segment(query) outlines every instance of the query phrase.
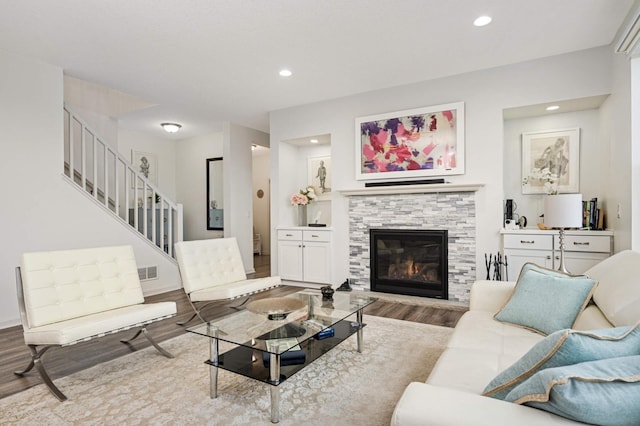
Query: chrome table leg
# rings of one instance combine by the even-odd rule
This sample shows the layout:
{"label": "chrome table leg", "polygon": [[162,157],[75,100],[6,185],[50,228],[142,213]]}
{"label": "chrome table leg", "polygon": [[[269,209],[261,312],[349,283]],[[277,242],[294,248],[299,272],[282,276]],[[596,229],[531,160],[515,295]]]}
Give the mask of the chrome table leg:
{"label": "chrome table leg", "polygon": [[[279,410],[280,406],[280,391],[277,385],[280,383],[280,366],[281,358],[280,354],[270,353],[270,380],[272,384],[270,387],[271,405],[271,423],[278,423],[280,419],[280,414]],[[278,353],[278,346],[276,343],[274,350]]]}
{"label": "chrome table leg", "polygon": [[211,366],[210,371],[210,398],[212,399],[217,398],[218,365],[219,359],[219,351],[218,328],[211,325],[211,323],[207,323],[207,333],[210,337],[210,360],[213,365]]}
{"label": "chrome table leg", "polygon": [[363,343],[363,309],[359,309],[357,312],[356,316],[356,320],[359,325],[359,328],[357,332],[357,349],[358,353],[362,353]]}

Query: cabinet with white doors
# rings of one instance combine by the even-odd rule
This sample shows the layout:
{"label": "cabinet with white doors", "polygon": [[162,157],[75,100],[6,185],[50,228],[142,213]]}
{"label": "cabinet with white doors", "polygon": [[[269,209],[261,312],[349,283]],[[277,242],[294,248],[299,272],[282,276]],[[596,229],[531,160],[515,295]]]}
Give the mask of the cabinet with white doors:
{"label": "cabinet with white doors", "polygon": [[[524,229],[518,230],[506,230],[501,230],[503,245],[503,252],[508,263],[505,278],[515,282],[522,267],[525,263],[530,262],[552,269],[558,269],[560,258],[559,233],[555,230]],[[613,254],[613,231],[566,231],[564,240],[565,248],[564,260],[566,269],[572,274],[581,274],[596,264]]]}
{"label": "cabinet with white doors", "polygon": [[278,242],[278,274],[282,279],[296,281],[325,284],[332,284],[332,263],[331,259],[332,245],[332,230],[325,228],[321,229],[309,227],[290,227],[286,228],[278,228],[277,234]]}

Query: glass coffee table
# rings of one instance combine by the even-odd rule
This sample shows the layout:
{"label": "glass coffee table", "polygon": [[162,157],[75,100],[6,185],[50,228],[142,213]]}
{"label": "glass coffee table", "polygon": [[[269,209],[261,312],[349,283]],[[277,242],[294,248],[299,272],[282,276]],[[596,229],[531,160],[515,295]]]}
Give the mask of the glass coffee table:
{"label": "glass coffee table", "polygon": [[[205,362],[212,367],[210,373],[210,398],[217,398],[217,384],[219,368],[270,384],[271,422],[279,422],[280,393],[278,386],[302,369],[352,335],[357,334],[357,351],[362,353],[363,337],[363,309],[377,300],[358,291],[348,292],[336,292],[331,299],[324,298],[319,290],[304,290],[284,297],[256,300],[247,305],[247,309],[204,324],[189,328],[187,331],[210,338],[210,359]],[[231,342],[235,347],[223,353],[219,352],[219,341]]]}

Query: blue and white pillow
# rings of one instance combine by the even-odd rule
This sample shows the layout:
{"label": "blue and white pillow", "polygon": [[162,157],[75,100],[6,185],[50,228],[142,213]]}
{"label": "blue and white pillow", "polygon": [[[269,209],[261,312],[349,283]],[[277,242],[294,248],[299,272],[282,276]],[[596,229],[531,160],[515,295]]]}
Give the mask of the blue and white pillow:
{"label": "blue and white pillow", "polygon": [[539,371],[527,380],[515,387],[506,397],[506,401],[538,408],[572,420],[599,425],[640,425],[640,355],[611,358],[546,369]]}
{"label": "blue and white pillow", "polygon": [[537,343],[515,363],[497,375],[484,389],[483,395],[503,400],[511,390],[541,370],[597,360],[627,356],[640,355],[640,322],[632,327],[621,327],[590,331],[564,330],[553,333]]}

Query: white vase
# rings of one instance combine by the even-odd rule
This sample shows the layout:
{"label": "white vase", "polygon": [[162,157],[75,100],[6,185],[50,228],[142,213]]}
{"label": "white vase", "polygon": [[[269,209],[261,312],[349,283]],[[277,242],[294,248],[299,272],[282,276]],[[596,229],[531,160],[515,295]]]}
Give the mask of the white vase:
{"label": "white vase", "polygon": [[307,218],[307,205],[298,205],[297,208],[297,226],[306,226],[308,225]]}

